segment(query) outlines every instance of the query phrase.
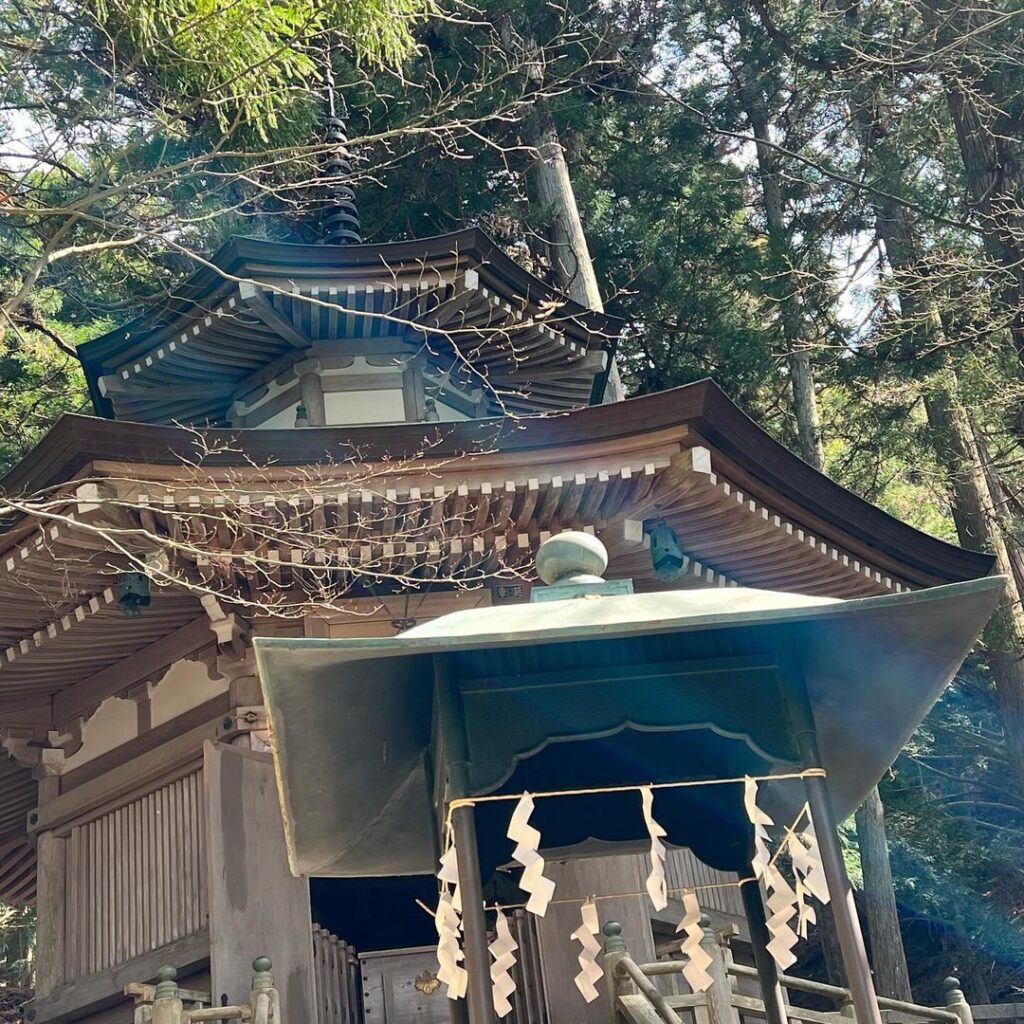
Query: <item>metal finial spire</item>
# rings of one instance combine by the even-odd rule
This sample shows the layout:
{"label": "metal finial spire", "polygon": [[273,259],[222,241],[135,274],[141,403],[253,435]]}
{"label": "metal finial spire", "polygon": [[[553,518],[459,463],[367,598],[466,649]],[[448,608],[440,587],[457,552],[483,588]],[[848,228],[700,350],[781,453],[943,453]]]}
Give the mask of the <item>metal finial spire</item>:
{"label": "metal finial spire", "polygon": [[330,55],[328,55],[325,74],[327,89],[328,111],[325,140],[329,148],[323,160],[324,179],[326,183],[327,199],[322,225],[323,243],[329,245],[361,244],[362,239],[354,191],[348,183],[352,173],[352,165],[344,119],[347,113],[343,99],[336,96]]}

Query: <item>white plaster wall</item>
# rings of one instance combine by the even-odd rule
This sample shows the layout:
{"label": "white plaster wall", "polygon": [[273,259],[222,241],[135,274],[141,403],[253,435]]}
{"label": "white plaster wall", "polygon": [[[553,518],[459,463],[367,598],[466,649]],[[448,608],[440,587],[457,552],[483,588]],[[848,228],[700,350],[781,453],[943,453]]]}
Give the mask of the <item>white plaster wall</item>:
{"label": "white plaster wall", "polygon": [[271,429],[294,428],[298,402],[295,402],[264,421],[255,425],[254,429]]}
{"label": "white plaster wall", "polygon": [[111,697],[103,701],[96,712],[83,728],[83,743],[80,749],[65,761],[65,771],[70,771],[131,740],[138,736],[138,710],[135,701]]}
{"label": "white plaster wall", "polygon": [[155,727],[188,711],[227,691],[229,685],[228,678],[210,679],[206,664],[198,661],[183,660],[174,664],[154,688],[151,695],[151,725]]}
{"label": "white plaster wall", "polygon": [[327,425],[343,425],[405,422],[404,394],[400,388],[350,392],[329,392],[324,395],[326,419]]}

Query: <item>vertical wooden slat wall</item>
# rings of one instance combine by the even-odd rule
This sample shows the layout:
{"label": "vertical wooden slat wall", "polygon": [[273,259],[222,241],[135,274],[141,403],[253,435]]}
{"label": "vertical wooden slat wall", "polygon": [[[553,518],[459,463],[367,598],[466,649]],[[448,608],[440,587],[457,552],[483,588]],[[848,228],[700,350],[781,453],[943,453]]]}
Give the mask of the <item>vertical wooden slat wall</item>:
{"label": "vertical wooden slat wall", "polygon": [[196,771],[84,822],[73,824],[68,834],[65,873],[67,900],[65,978],[79,978],[101,971],[199,931],[206,923],[201,772]]}
{"label": "vertical wooden slat wall", "polygon": [[[711,868],[699,861],[688,848],[670,848],[667,852],[665,867],[667,885],[671,890],[687,886],[706,887],[698,890],[698,900],[703,910],[714,910],[741,917],[744,909],[736,883],[736,875]],[[677,899],[679,893],[672,893]]]}
{"label": "vertical wooden slat wall", "polygon": [[548,1024],[548,1016],[539,940],[534,916],[521,909],[517,909],[512,914],[510,929],[519,947],[516,953],[517,963],[512,972],[516,987],[512,998],[513,1008],[509,1024]]}

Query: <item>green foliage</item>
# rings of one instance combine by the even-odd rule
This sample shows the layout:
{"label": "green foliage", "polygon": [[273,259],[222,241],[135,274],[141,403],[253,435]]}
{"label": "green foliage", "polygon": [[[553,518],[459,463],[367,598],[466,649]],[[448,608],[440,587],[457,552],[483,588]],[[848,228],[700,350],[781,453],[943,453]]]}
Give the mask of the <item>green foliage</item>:
{"label": "green foliage", "polygon": [[[21,1019],[15,1015],[24,999],[28,996],[33,983],[36,930],[36,915],[34,906],[11,906],[0,903],[0,1015],[4,1020]],[[7,990],[8,998],[4,999],[4,990]]]}
{"label": "green foliage", "polygon": [[398,65],[413,49],[412,29],[430,12],[430,0],[294,0],[285,4],[256,0],[88,0],[99,30],[106,38],[116,60],[127,61],[139,69],[148,88],[155,91],[174,114],[197,108],[225,132],[239,119],[253,127],[264,140],[279,124],[281,112],[306,94],[309,85],[323,79],[323,57],[336,33],[359,59],[370,64]]}

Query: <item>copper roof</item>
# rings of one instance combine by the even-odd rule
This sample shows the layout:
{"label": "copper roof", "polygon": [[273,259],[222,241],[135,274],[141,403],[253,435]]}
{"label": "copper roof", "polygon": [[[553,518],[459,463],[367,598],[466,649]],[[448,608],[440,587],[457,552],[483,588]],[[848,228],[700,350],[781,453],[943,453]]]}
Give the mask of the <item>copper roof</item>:
{"label": "copper roof", "polygon": [[152,312],[78,348],[96,410],[103,416],[151,423],[227,424],[235,402],[244,403],[302,358],[352,350],[371,355],[390,341],[404,359],[419,355],[451,377],[451,385],[482,392],[481,404],[490,414],[564,410],[586,405],[601,394],[620,327],[617,319],[582,308],[519,266],[478,228],[420,240],[370,245],[308,245],[239,238],[225,245]]}

